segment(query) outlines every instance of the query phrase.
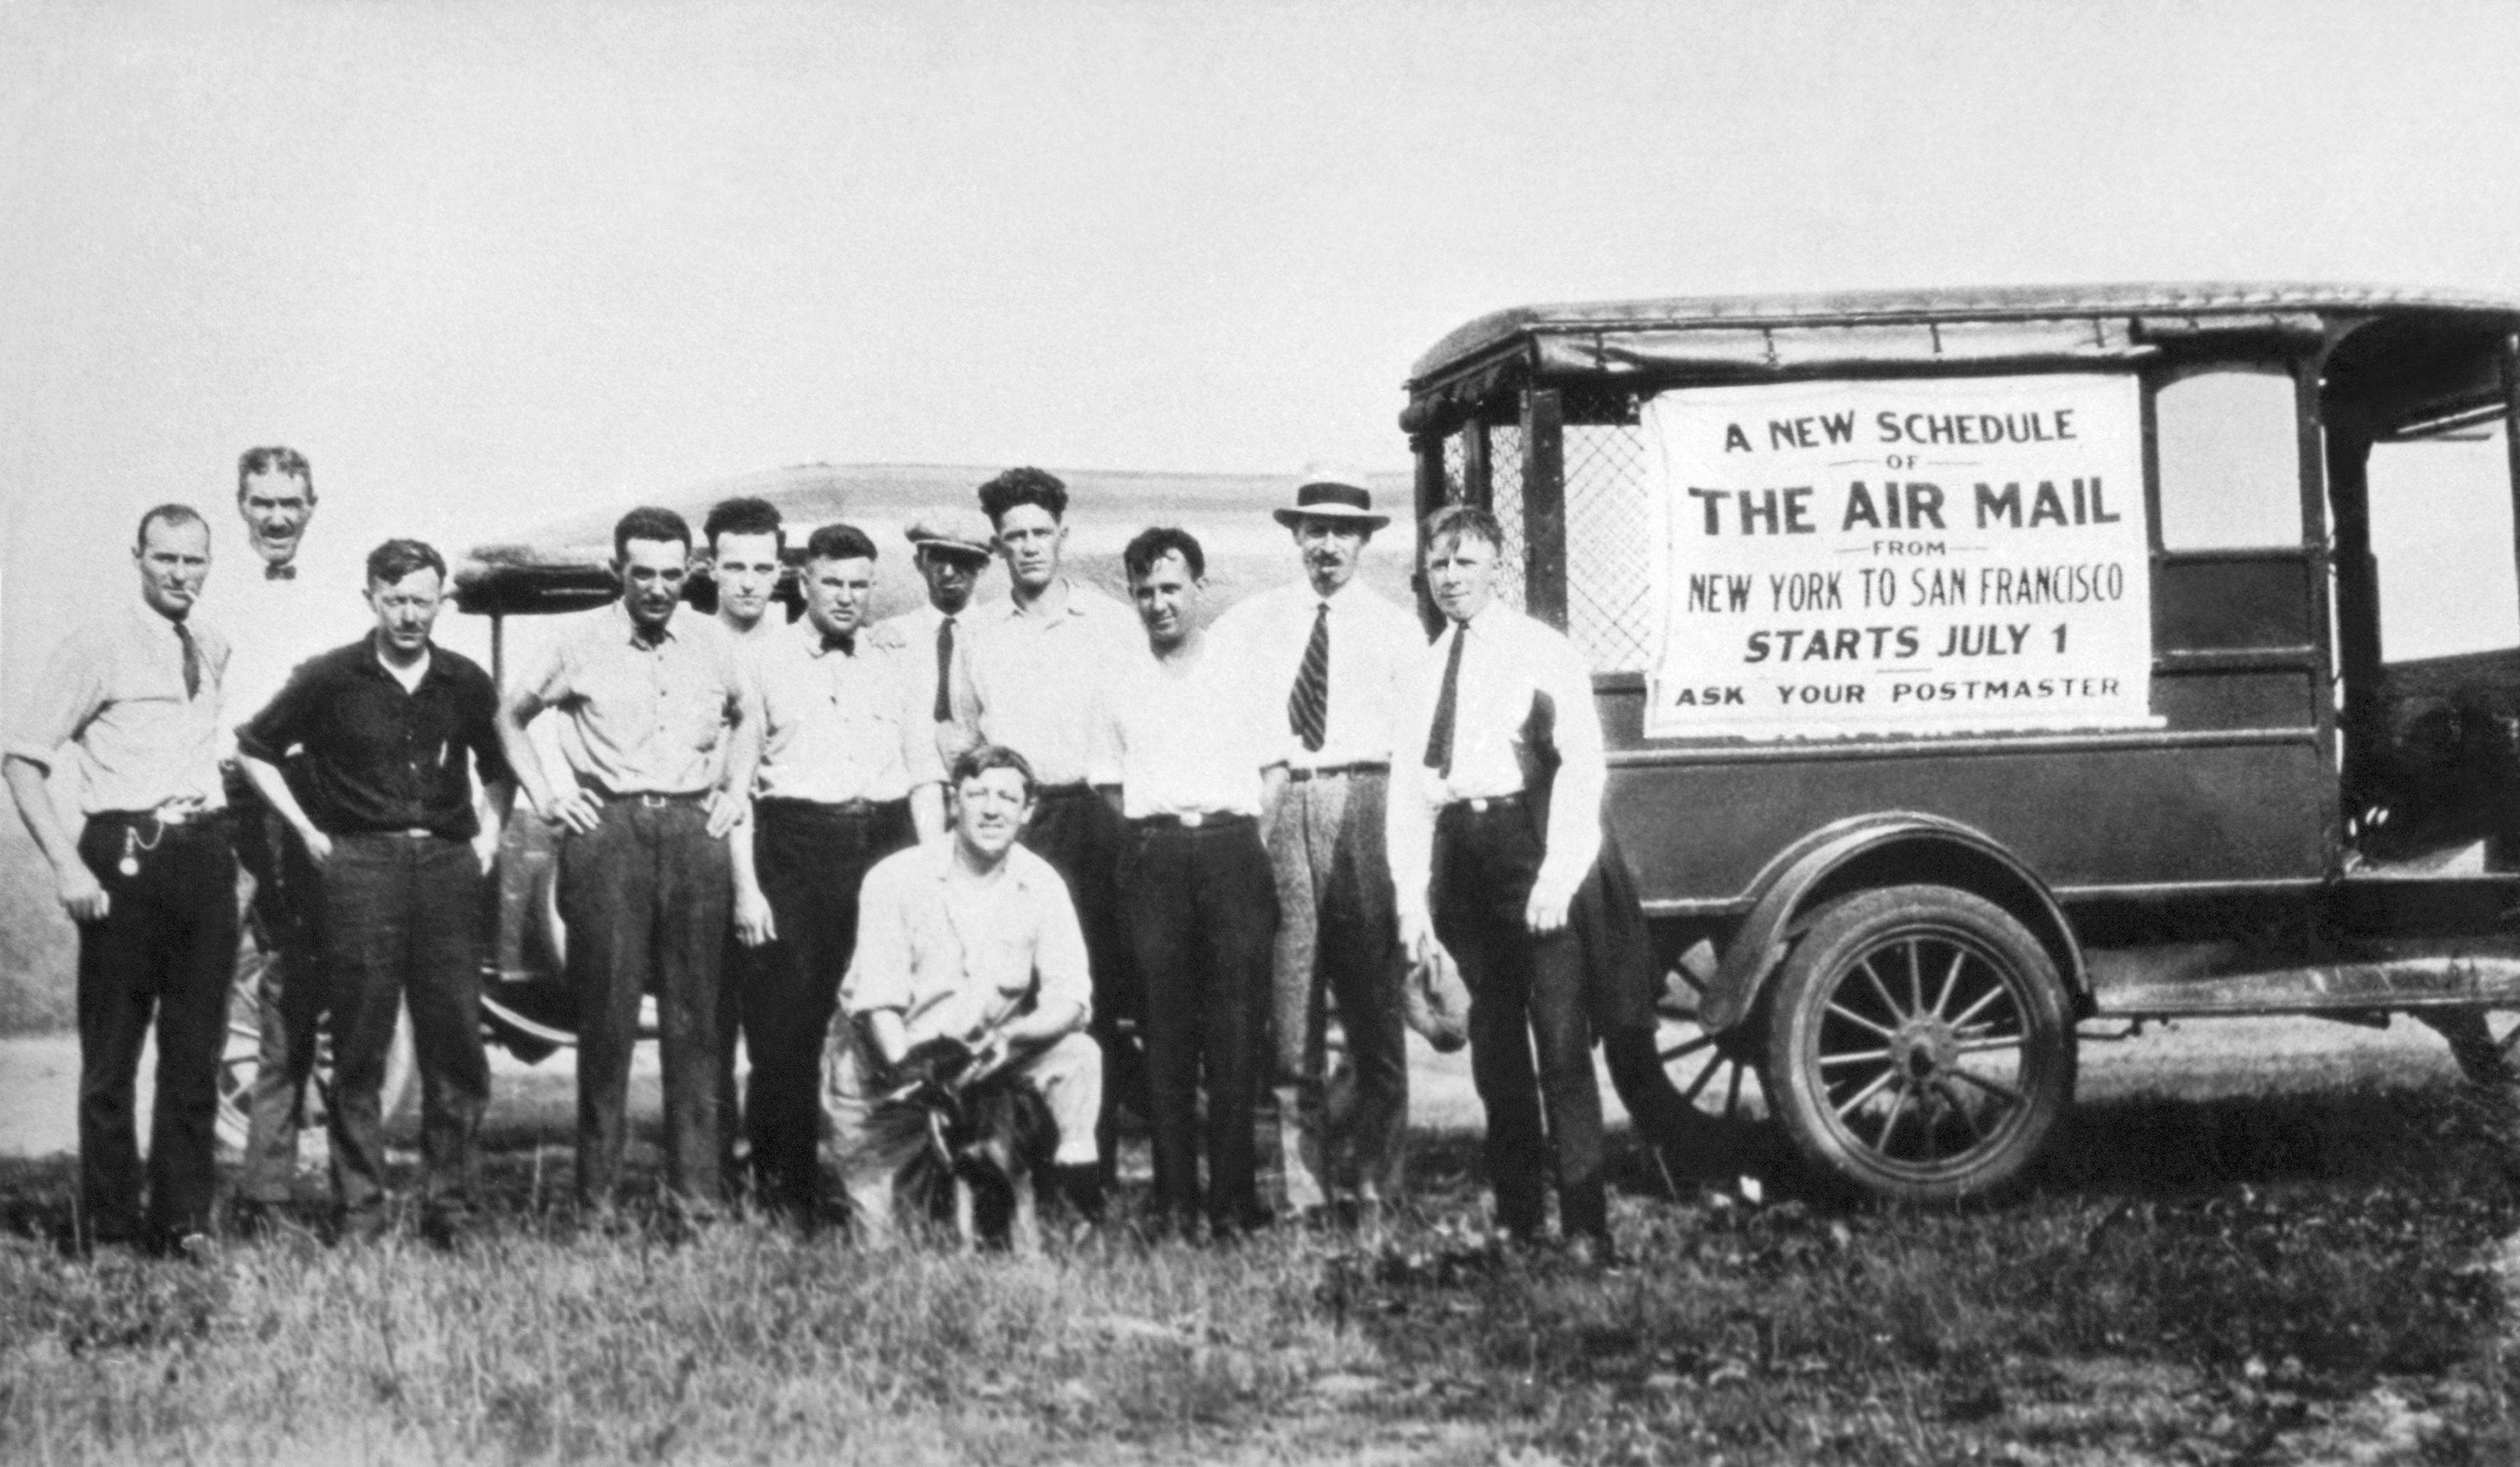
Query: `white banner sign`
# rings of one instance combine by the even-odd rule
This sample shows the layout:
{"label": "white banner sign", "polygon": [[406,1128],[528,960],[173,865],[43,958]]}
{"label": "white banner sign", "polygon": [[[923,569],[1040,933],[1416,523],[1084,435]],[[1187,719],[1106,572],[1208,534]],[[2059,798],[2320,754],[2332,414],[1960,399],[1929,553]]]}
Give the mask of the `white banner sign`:
{"label": "white banner sign", "polygon": [[2160,722],[2149,713],[2150,626],[2138,389],[2131,376],[2059,375],[1986,378],[1752,385],[1669,392],[1647,405],[1645,427],[1661,458],[1655,595],[1663,640],[1644,724],[1647,736],[1786,737],[2144,727]]}

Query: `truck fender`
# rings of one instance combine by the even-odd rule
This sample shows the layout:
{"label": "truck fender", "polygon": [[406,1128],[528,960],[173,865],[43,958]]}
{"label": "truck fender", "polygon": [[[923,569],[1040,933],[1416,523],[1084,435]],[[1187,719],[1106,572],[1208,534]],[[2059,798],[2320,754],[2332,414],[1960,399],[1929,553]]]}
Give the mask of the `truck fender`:
{"label": "truck fender", "polygon": [[1730,1030],[1755,1012],[1759,996],[1790,952],[1794,921],[1818,902],[1846,890],[1917,881],[1936,882],[1975,892],[2013,912],[2049,952],[2078,1010],[2089,997],[2089,978],[2070,924],[2045,882],[2000,843],[1970,827],[1940,817],[1912,812],[1884,812],[1856,817],[1815,830],[1781,852],[1754,880],[1752,912],[1724,954],[1716,975],[1700,1001],[1699,1023],[1708,1033]]}

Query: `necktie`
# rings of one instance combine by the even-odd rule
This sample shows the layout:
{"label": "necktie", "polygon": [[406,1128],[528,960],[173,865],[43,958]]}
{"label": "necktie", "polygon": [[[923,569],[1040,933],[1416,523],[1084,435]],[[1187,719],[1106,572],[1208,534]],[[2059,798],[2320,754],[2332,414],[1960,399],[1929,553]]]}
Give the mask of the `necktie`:
{"label": "necktie", "polygon": [[1437,706],[1430,729],[1423,763],[1437,770],[1440,778],[1449,778],[1452,767],[1460,673],[1466,633],[1466,624],[1457,624],[1454,630],[1454,640],[1448,656]]}
{"label": "necktie", "polygon": [[951,663],[954,645],[954,617],[945,617],[939,624],[936,641],[936,689],[931,719],[939,724],[951,720]]}
{"label": "necktie", "polygon": [[297,570],[293,561],[289,563],[266,562],[264,573],[266,580],[294,580]]}
{"label": "necktie", "polygon": [[188,700],[199,696],[201,683],[201,660],[197,642],[184,621],[178,620],[173,622],[175,634],[181,645],[183,675]]}
{"label": "necktie", "polygon": [[854,656],[854,633],[826,633],[822,640],[822,645],[826,652],[835,650],[850,656]]}
{"label": "necktie", "polygon": [[1328,651],[1328,604],[1325,600],[1320,606],[1286,707],[1291,731],[1298,734],[1306,750],[1319,752],[1326,739]]}

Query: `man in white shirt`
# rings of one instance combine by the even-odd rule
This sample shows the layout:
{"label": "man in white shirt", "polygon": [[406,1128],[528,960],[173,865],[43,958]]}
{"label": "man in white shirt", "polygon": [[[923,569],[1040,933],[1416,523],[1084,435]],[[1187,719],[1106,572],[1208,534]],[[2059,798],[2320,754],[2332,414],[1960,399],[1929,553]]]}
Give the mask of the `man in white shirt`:
{"label": "man in white shirt", "polygon": [[[1329,1155],[1344,1140],[1360,1213],[1370,1219],[1402,1188],[1408,1077],[1402,985],[1384,825],[1393,723],[1407,678],[1424,652],[1426,638],[1416,617],[1373,592],[1355,575],[1365,545],[1390,518],[1375,512],[1362,472],[1326,462],[1308,466],[1297,481],[1294,504],[1272,512],[1291,532],[1305,577],[1249,597],[1217,619],[1215,634],[1247,649],[1249,674],[1267,691],[1284,690],[1283,710],[1268,710],[1280,726],[1288,766],[1286,790],[1269,836],[1281,915],[1273,958],[1273,1067],[1284,1206],[1299,1217],[1328,1204]],[[1324,1089],[1326,1000],[1335,1001],[1358,1084],[1355,1107],[1344,1137],[1325,1138]]]}
{"label": "man in white shirt", "polygon": [[743,1108],[756,1198],[810,1230],[819,1226],[818,1071],[840,982],[857,944],[862,881],[878,860],[943,831],[942,768],[916,676],[900,656],[875,648],[861,628],[873,596],[876,548],[857,526],[834,523],[816,528],[808,542],[802,573],[806,619],[760,645],[755,663],[763,709],[763,741],[752,804],[750,859],[735,863],[737,927],[753,957],[742,970],[741,1023],[751,1065]]}
{"label": "man in white shirt", "polygon": [[[1599,1103],[1593,1068],[1584,966],[1569,913],[1577,889],[1598,856],[1606,760],[1588,667],[1565,636],[1494,601],[1502,529],[1485,510],[1454,505],[1429,515],[1419,536],[1429,589],[1449,623],[1418,667],[1395,739],[1398,761],[1387,826],[1401,939],[1413,959],[1425,960],[1439,945],[1454,957],[1469,990],[1473,1079],[1488,1116],[1485,1157],[1501,1227],[1519,1240],[1535,1239],[1545,1219],[1543,1104],[1555,1156],[1561,1231],[1598,1257],[1609,1253]],[[1545,830],[1538,827],[1527,797],[1555,769]]]}
{"label": "man in white shirt", "polygon": [[[1262,834],[1283,785],[1285,750],[1258,696],[1242,648],[1216,642],[1198,624],[1205,559],[1196,539],[1177,528],[1154,528],[1132,539],[1122,557],[1148,647],[1128,660],[1103,689],[1092,779],[1130,825],[1130,848],[1122,868],[1122,912],[1144,996],[1148,1099],[1158,1225],[1191,1228],[1203,1210],[1213,1236],[1230,1237],[1266,1220],[1257,1195],[1254,1133],[1259,1029],[1265,1009],[1279,902]],[[1199,1090],[1205,1080],[1206,1185],[1199,1180]]]}
{"label": "man in white shirt", "polygon": [[879,645],[906,654],[905,666],[915,672],[931,724],[951,728],[955,666],[977,586],[995,551],[989,521],[971,510],[932,508],[916,516],[906,531],[927,597],[920,606],[878,623],[873,632]]}
{"label": "man in white shirt", "polygon": [[[140,519],[132,554],[141,595],[72,632],[9,709],[0,775],[56,880],[60,905],[78,927],[76,1008],[80,1052],[77,1105],[79,1198],[72,1218],[75,1246],[83,1253],[99,1245],[190,1254],[206,1238],[215,1185],[216,1076],[237,942],[236,876],[219,768],[221,677],[231,658],[227,639],[193,613],[210,564],[210,528],[189,505],[156,506]],[[145,1174],[135,1132],[134,1076],[154,1020],[158,1080]],[[64,760],[75,771],[82,820],[75,834],[63,824],[48,778]]]}
{"label": "man in white shirt", "polygon": [[892,1237],[893,1190],[904,1157],[883,1146],[878,1123],[894,1066],[922,1045],[950,1040],[971,1049],[970,1083],[1004,1072],[1041,1096],[1058,1132],[1054,1165],[1070,1204],[1088,1221],[1099,1218],[1102,1198],[1094,1132],[1102,1109],[1101,1049],[1085,1035],[1093,999],[1085,950],[1065,883],[1043,859],[1015,843],[1034,803],[1034,778],[1020,753],[985,744],[961,754],[952,773],[952,834],[887,857],[864,881],[858,941],[837,1000],[849,1021],[832,1031],[825,1097],[839,1167],[862,1243],[882,1244]]}
{"label": "man in white shirt", "polygon": [[[250,1230],[292,1195],[303,1096],[329,1004],[317,873],[301,837],[252,783],[230,749],[223,768],[239,865],[252,885],[245,931],[261,959],[258,1006],[260,1045],[255,1075],[246,1097],[248,1133],[239,1189],[239,1224]],[[286,446],[248,448],[239,460],[237,506],[253,557],[210,600],[210,607],[237,640],[227,681],[227,711],[231,725],[252,717],[278,696],[299,662],[338,645],[354,613],[364,614],[365,559],[338,557],[308,542],[318,501],[306,458]],[[279,766],[286,778],[300,778],[301,761],[293,757]]]}
{"label": "man in white shirt", "polygon": [[1111,670],[1143,652],[1136,620],[1122,605],[1062,572],[1067,493],[1061,480],[1038,468],[1018,467],[981,485],[977,495],[1009,572],[1009,600],[968,613],[970,636],[955,670],[952,730],[939,732],[948,757],[983,742],[1014,748],[1027,759],[1038,780],[1037,801],[1022,840],[1067,880],[1090,955],[1095,987],[1094,1037],[1103,1046],[1105,1114],[1098,1140],[1106,1182],[1113,1158],[1113,1107],[1140,1089],[1143,1072],[1121,1027],[1143,1007],[1118,913],[1116,876],[1126,826],[1088,784],[1089,743],[1102,687]]}
{"label": "man in white shirt", "polygon": [[[785,613],[773,611],[784,567],[784,521],[779,509],[765,499],[747,496],[723,499],[711,508],[701,526],[716,601],[714,620],[736,645],[740,657],[748,664],[768,639],[790,625]],[[735,1054],[741,1039],[742,995],[750,985],[752,955],[737,922],[730,924],[722,953],[717,1032],[721,1050],[718,1115],[721,1128],[721,1175],[730,1188],[739,1186],[737,1141],[743,1124],[735,1079]],[[754,837],[748,825],[730,834],[729,849],[739,892],[758,885],[751,871]]]}

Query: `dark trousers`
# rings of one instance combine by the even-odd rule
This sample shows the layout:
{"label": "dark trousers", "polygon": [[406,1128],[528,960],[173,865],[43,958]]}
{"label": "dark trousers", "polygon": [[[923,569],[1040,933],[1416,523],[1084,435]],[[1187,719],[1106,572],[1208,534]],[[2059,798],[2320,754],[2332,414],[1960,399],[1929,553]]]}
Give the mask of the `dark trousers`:
{"label": "dark trousers", "polygon": [[[321,883],[299,836],[245,778],[227,780],[239,865],[253,878],[253,894],[246,914],[247,938],[261,957],[255,990],[259,1042],[256,1069],[245,1100],[248,1127],[239,1192],[247,1199],[266,1203],[286,1202],[292,1191],[305,1089],[317,1054],[320,1025],[330,1002],[324,967]],[[332,1135],[337,1150],[341,1140],[336,1128]]]}
{"label": "dark trousers", "polygon": [[642,996],[652,988],[656,994],[662,1052],[666,1184],[685,1200],[707,1205],[719,1200],[718,1038],[719,971],[731,901],[731,865],[726,841],[708,835],[704,810],[698,800],[631,796],[604,802],[595,831],[567,834],[561,849],[558,899],[567,937],[567,970],[578,1000],[578,1086],[577,1186],[582,1201],[608,1204],[615,1191],[625,1147],[628,1084]]}
{"label": "dark trousers", "polygon": [[1104,1083],[1096,1139],[1101,1166],[1107,1179],[1116,1159],[1116,1110],[1124,1101],[1145,1113],[1148,1082],[1142,1050],[1128,1031],[1143,1024],[1147,1001],[1121,908],[1120,873],[1131,836],[1125,822],[1102,797],[1082,786],[1044,788],[1023,836],[1023,843],[1055,867],[1067,883],[1087,948],[1093,982],[1093,1012],[1089,1032],[1102,1050]]}
{"label": "dark trousers", "polygon": [[468,1212],[475,1196],[475,1141],[489,1094],[489,1073],[479,1031],[481,868],[470,843],[436,836],[376,834],[338,837],[320,872],[324,889],[334,1053],[334,1085],[330,1107],[334,1186],[342,1211],[352,1217],[379,1211],[386,1199],[380,1096],[400,1008],[408,1004],[423,1093],[422,1147],[426,1203],[433,1214]]}
{"label": "dark trousers", "polygon": [[[1331,1142],[1346,1141],[1356,1192],[1365,1197],[1395,1200],[1402,1192],[1408,1093],[1403,981],[1385,843],[1386,774],[1374,771],[1318,776],[1288,783],[1273,828],[1270,847],[1281,916],[1273,957],[1273,1084],[1279,1108],[1281,1168],[1289,1208],[1320,1207],[1338,1168]],[[1335,1001],[1356,1077],[1356,1104],[1345,1137],[1327,1136],[1324,1092],[1326,1000]]]}
{"label": "dark trousers", "polygon": [[[1156,1201],[1166,1222],[1189,1223],[1204,1206],[1212,1230],[1227,1235],[1262,1220],[1256,1189],[1255,1112],[1261,1028],[1269,992],[1272,946],[1279,912],[1274,879],[1254,822],[1245,818],[1189,827],[1148,824],[1138,828],[1122,887],[1128,933],[1146,993],[1145,1026]],[[1206,1185],[1199,1178],[1198,1101],[1202,1077],[1206,1094]]]}
{"label": "dark trousers", "polygon": [[[224,818],[163,827],[150,817],[97,816],[84,824],[77,851],[108,894],[108,913],[80,926],[76,1002],[82,1054],[77,1109],[82,1204],[75,1227],[81,1247],[102,1240],[162,1245],[208,1227],[214,1192],[216,1085],[238,932],[235,861]],[[154,1020],[158,1050],[144,1225],[134,1089],[139,1056]],[[138,862],[136,875],[120,871],[126,854]]]}
{"label": "dark trousers", "polygon": [[769,1206],[810,1223],[818,1219],[821,1190],[817,1149],[820,1127],[821,1061],[839,987],[855,948],[862,883],[869,867],[916,839],[906,801],[852,808],[765,799],[756,804],[754,841],[756,871],[772,911],[778,940],[748,955],[741,1008],[742,1037],[750,1061],[743,1116],[757,1194]]}
{"label": "dark trousers", "polygon": [[1528,810],[1517,800],[1477,812],[1465,803],[1446,807],[1438,817],[1433,853],[1433,918],[1438,937],[1453,956],[1471,996],[1469,1026],[1473,1080],[1488,1116],[1484,1154],[1501,1226],[1526,1235],[1540,1229],[1544,1213],[1544,1109],[1556,1163],[1561,1229],[1569,1235],[1607,1235],[1601,1114],[1594,1071],[1581,951],[1571,926],[1543,937],[1529,932],[1523,913],[1545,851]]}

